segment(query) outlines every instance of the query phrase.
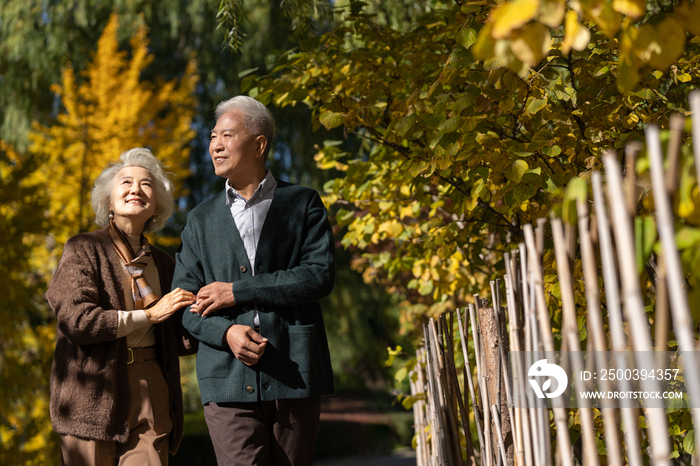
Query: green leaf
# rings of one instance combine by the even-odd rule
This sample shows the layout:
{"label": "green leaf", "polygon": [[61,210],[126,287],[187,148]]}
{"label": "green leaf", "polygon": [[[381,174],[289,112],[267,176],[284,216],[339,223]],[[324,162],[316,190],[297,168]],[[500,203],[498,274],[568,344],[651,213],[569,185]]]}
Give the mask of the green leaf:
{"label": "green leaf", "polygon": [[505,173],[506,177],[510,180],[516,182],[520,181],[524,173],[528,170],[529,166],[524,160],[518,159],[513,162],[508,168]]}
{"label": "green leaf", "polygon": [[257,71],[258,69],[258,67],[253,68],[247,69],[238,73],[238,77],[241,78],[243,78]]}
{"label": "green leaf", "polygon": [[470,28],[464,28],[457,34],[456,41],[465,48],[468,49],[475,43],[477,38],[477,34],[475,30]]}
{"label": "green leaf", "polygon": [[683,227],[676,233],[675,238],[677,247],[681,250],[684,250],[692,247],[696,247],[700,246],[700,228],[687,227]]}
{"label": "green leaf", "polygon": [[562,205],[562,219],[568,223],[574,225],[577,223],[577,215],[576,204],[577,200],[587,200],[588,194],[588,187],[585,179],[581,178],[574,178],[569,184],[566,189]]}
{"label": "green leaf", "polygon": [[345,114],[330,111],[326,111],[320,114],[319,120],[327,129],[331,129],[339,126],[343,124]]}
{"label": "green leaf", "polygon": [[695,431],[690,429],[687,433],[683,442],[683,450],[687,453],[691,455],[695,455],[696,448],[695,444],[696,440],[695,435]]}
{"label": "green leaf", "polygon": [[544,147],[542,150],[543,154],[548,156],[549,157],[555,157],[561,154],[561,150],[560,146],[556,145],[554,145],[550,147]]}
{"label": "green leaf", "polygon": [[442,122],[438,127],[438,131],[444,134],[448,134],[457,130],[462,122],[462,117],[452,117]]}
{"label": "green leaf", "polygon": [[394,131],[400,136],[405,136],[409,130],[413,128],[418,120],[418,117],[415,113],[404,117],[398,122],[394,128]]}
{"label": "green leaf", "polygon": [[531,96],[527,99],[526,106],[526,111],[530,114],[534,115],[541,110],[546,107],[547,103],[547,98],[539,99],[535,98]]}
{"label": "green leaf", "polygon": [[405,366],[398,369],[394,377],[397,382],[402,382],[403,380],[406,376],[408,372],[406,367]]}

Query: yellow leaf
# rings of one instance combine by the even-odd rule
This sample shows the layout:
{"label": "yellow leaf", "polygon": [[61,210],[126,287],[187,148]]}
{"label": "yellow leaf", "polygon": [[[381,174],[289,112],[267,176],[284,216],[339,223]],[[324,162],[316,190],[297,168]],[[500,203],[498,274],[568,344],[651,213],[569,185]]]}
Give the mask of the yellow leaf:
{"label": "yellow leaf", "polygon": [[521,31],[514,32],[511,44],[511,50],[516,57],[525,64],[532,67],[541,61],[547,54],[551,47],[551,37],[549,32],[545,26],[539,23],[535,23],[524,27]]}
{"label": "yellow leaf", "polygon": [[642,15],[646,12],[646,0],[613,0],[612,5],[613,10],[623,14],[632,18],[636,18]]}
{"label": "yellow leaf", "polygon": [[483,26],[478,35],[475,43],[471,49],[477,59],[482,60],[486,60],[492,58],[494,55],[495,41],[492,36],[493,25],[492,23],[488,23]]}
{"label": "yellow leaf", "polygon": [[618,89],[624,96],[630,93],[639,80],[639,67],[636,62],[630,63],[624,60],[620,60],[618,71],[618,75],[616,81]]}
{"label": "yellow leaf", "polygon": [[575,11],[571,10],[566,13],[565,26],[565,36],[563,41],[561,50],[562,54],[567,54],[572,49],[579,51],[584,50],[590,41],[590,32],[587,27],[581,24],[578,19],[578,15]]}
{"label": "yellow leaf", "polygon": [[508,37],[512,30],[519,28],[527,23],[534,18],[537,12],[539,4],[539,0],[515,0],[514,2],[500,5],[492,13],[490,19],[493,23],[492,37],[495,39],[500,39]]}
{"label": "yellow leaf", "polygon": [[565,9],[565,0],[540,0],[538,15],[539,22],[547,26],[554,28],[559,27],[564,19]]}
{"label": "yellow leaf", "polygon": [[685,30],[696,36],[700,36],[700,2],[696,1],[692,3],[685,1],[675,7],[675,17]]}
{"label": "yellow leaf", "polygon": [[620,28],[622,16],[619,12],[613,10],[611,3],[606,2],[602,2],[587,11],[589,18],[596,22],[598,27],[611,39],[615,37]]}
{"label": "yellow leaf", "polygon": [[685,33],[679,23],[672,17],[668,17],[656,26],[656,36],[658,47],[651,55],[647,63],[660,70],[665,70],[678,60],[683,51],[685,43]]}

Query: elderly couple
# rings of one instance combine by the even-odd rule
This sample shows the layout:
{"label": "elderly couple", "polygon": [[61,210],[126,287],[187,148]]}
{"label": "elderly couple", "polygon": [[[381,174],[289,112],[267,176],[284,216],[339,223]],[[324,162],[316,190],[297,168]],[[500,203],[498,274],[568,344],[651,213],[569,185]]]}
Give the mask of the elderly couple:
{"label": "elderly couple", "polygon": [[197,372],[204,412],[219,465],[312,465],[320,412],[320,397],[334,392],[331,364],[319,300],[331,292],[335,279],[334,242],[325,207],[315,191],[275,179],[264,164],[274,137],[274,119],[266,107],[250,97],[237,96],[218,105],[209,150],[216,174],[227,180],[223,191],[190,212],[175,261],[163,251],[150,245],[143,233],[159,230],[173,211],[173,185],[164,173],[161,163],[146,149],[138,148],[123,153],[119,161],[105,169],[95,183],[91,199],[97,223],[105,228],[73,237],[68,241],[46,296],[56,315],[58,329],[55,355],[51,375],[51,418],[55,431],[60,434],[62,465],[166,465],[169,452],[175,454],[183,434],[183,409],[178,356],[197,352]]}

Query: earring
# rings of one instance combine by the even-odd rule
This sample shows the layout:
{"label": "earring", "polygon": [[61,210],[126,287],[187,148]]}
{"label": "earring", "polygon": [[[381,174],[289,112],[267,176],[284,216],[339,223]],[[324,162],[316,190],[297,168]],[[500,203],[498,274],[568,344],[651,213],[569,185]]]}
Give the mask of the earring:
{"label": "earring", "polygon": [[109,217],[111,219],[115,218],[114,217],[113,211],[112,213],[110,210]]}

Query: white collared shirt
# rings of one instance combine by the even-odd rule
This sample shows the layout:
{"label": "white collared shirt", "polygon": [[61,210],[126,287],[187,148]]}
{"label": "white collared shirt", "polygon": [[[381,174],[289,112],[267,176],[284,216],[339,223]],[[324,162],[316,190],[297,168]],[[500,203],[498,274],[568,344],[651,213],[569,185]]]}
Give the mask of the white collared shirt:
{"label": "white collared shirt", "polygon": [[[238,230],[250,263],[250,273],[254,275],[255,256],[260,235],[276,189],[277,181],[268,169],[266,175],[251,197],[247,200],[226,181],[226,202]],[[255,312],[255,324],[259,325],[258,316]]]}

